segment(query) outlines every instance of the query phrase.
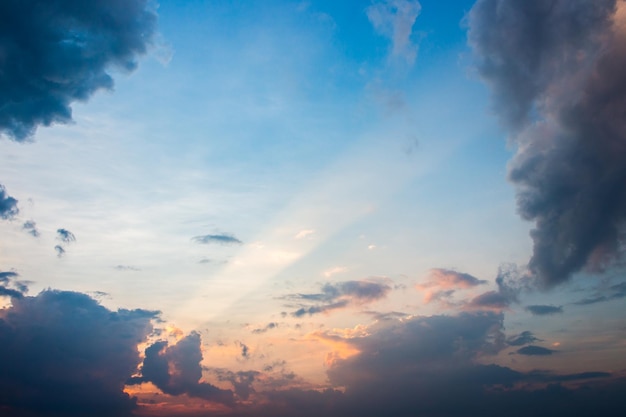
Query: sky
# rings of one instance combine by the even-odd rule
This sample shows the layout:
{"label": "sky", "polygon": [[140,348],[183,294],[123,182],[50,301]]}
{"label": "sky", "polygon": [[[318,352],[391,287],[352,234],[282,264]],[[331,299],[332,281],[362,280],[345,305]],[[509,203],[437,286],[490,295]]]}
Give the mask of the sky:
{"label": "sky", "polygon": [[626,0],[394,0],[296,1],[0,0],[0,366],[0,414],[24,417],[71,416],[447,416],[589,416],[620,414],[626,383],[626,339],[624,258],[626,219]]}

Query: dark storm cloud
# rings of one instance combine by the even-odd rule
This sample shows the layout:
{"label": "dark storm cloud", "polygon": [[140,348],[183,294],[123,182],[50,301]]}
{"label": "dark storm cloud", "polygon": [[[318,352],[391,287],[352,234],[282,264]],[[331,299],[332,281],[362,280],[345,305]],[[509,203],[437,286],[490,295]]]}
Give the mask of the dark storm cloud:
{"label": "dark storm cloud", "polygon": [[584,268],[599,272],[619,257],[624,239],[623,228],[626,217],[626,96],[626,31],[613,24],[617,6],[624,8],[624,1],[608,0],[583,1],[579,0],[478,0],[469,14],[469,41],[474,50],[480,74],[492,88],[496,112],[508,128],[518,149],[510,165],[510,179],[517,187],[518,210],[523,218],[536,224],[531,234],[535,247],[528,267],[543,286],[550,287],[565,281],[573,274]]}
{"label": "dark storm cloud", "polygon": [[73,102],[87,100],[95,92],[102,89],[109,90],[113,88],[113,80],[108,71],[113,67],[127,71],[134,70],[138,56],[145,53],[156,29],[156,13],[151,9],[149,0],[93,0],[88,2],[80,0],[5,0],[0,3],[0,134],[5,134],[17,141],[24,141],[33,135],[38,126],[46,126],[56,123],[67,123],[71,121]]}
{"label": "dark storm cloud", "polygon": [[302,293],[294,294],[287,296],[287,298],[297,300],[322,303],[312,306],[303,306],[291,314],[296,317],[300,317],[306,315],[312,315],[346,307],[352,304],[363,304],[373,302],[380,299],[385,298],[391,289],[389,285],[383,283],[363,280],[357,281],[347,281],[336,283],[327,283],[322,286],[320,293],[314,293],[310,294]]}
{"label": "dark storm cloud", "polygon": [[229,234],[209,234],[207,235],[196,236],[192,238],[193,241],[200,244],[210,244],[233,245],[240,245],[244,243],[235,237]]}
{"label": "dark storm cloud", "polygon": [[143,310],[126,310],[110,311],[85,294],[48,290],[34,297],[13,298],[11,307],[0,309],[0,356],[2,364],[0,375],[0,410],[8,415],[40,417],[49,416],[127,416],[135,406],[135,401],[123,392],[124,383],[136,370],[140,362],[136,344],[144,342],[152,330],[151,320],[157,317],[157,313]]}
{"label": "dark storm cloud", "polygon": [[559,314],[564,312],[562,306],[542,305],[530,305],[524,308],[533,315],[541,316]]}
{"label": "dark storm cloud", "polygon": [[29,221],[24,222],[22,228],[24,230],[28,233],[34,237],[39,237],[40,233],[36,226],[36,222],[32,220],[27,220]]}
{"label": "dark storm cloud", "polygon": [[546,356],[551,355],[557,351],[542,347],[533,345],[529,345],[521,348],[516,351],[519,354],[529,356]]}
{"label": "dark storm cloud", "polygon": [[613,285],[605,289],[600,290],[596,290],[595,294],[591,297],[585,298],[574,303],[576,305],[589,305],[599,303],[606,302],[618,299],[626,298],[626,282]]}
{"label": "dark storm cloud", "polygon": [[164,393],[175,396],[185,394],[189,396],[227,404],[233,404],[233,395],[231,391],[220,389],[208,383],[200,381],[202,377],[202,368],[200,364],[202,360],[201,341],[200,333],[192,332],[172,346],[168,346],[167,341],[160,341],[156,342],[145,349],[145,356],[141,369],[141,376],[132,378],[127,381],[129,385],[140,384],[144,382],[151,382]]}
{"label": "dark storm cloud", "polygon": [[540,339],[536,338],[532,332],[528,331],[525,331],[517,335],[511,336],[507,338],[506,343],[511,346],[521,346],[533,343],[537,341],[541,341]]}
{"label": "dark storm cloud", "polygon": [[18,201],[14,198],[7,194],[5,187],[0,183],[0,219],[8,220],[12,218],[18,214],[19,210],[17,206]]}

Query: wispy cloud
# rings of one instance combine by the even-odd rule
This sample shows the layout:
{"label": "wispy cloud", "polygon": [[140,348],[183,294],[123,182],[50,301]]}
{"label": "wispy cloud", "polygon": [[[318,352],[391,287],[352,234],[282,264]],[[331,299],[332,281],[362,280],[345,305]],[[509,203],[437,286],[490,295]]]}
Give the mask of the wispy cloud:
{"label": "wispy cloud", "polygon": [[365,10],[369,20],[378,33],[390,39],[392,45],[391,52],[391,56],[395,58],[400,58],[409,64],[413,64],[417,56],[418,46],[413,39],[413,27],[418,16],[421,10],[421,6],[419,2],[415,0],[377,0]]}
{"label": "wispy cloud", "polygon": [[539,316],[551,315],[563,313],[563,306],[543,305],[528,305],[525,309],[534,315]]}
{"label": "wispy cloud", "polygon": [[207,235],[202,235],[193,237],[192,240],[193,241],[200,244],[209,244],[232,245],[240,245],[244,243],[232,235],[228,234],[209,234]]}

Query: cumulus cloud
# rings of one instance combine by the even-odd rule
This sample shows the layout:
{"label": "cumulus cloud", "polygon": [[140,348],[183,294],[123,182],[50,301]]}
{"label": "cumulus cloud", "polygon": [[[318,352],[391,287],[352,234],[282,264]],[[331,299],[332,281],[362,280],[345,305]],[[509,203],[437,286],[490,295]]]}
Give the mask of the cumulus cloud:
{"label": "cumulus cloud", "polygon": [[300,317],[307,315],[312,315],[342,308],[352,305],[360,305],[373,302],[386,297],[391,289],[389,285],[380,282],[362,280],[358,281],[347,281],[336,283],[327,283],[322,286],[320,293],[315,293],[307,294],[305,293],[293,294],[286,297],[290,299],[304,301],[315,302],[318,304],[311,306],[303,306],[292,313],[293,316]]}
{"label": "cumulus cloud", "polygon": [[0,357],[4,358],[0,375],[0,407],[6,415],[27,416],[127,416],[136,407],[134,399],[123,391],[125,381],[135,372],[140,361],[137,345],[145,341],[152,330],[151,321],[156,318],[158,313],[144,310],[124,310],[110,311],[85,294],[61,291],[47,290],[34,297],[26,296],[12,299],[12,306],[0,310]]}
{"label": "cumulus cloud", "polygon": [[108,69],[114,67],[128,72],[137,66],[137,57],[145,53],[152,40],[155,31],[157,17],[148,0],[96,0],[87,2],[72,0],[51,1],[41,0],[9,0],[0,2],[0,116],[0,132],[17,141],[24,141],[33,135],[38,126],[48,126],[54,123],[69,123],[72,119],[71,103],[87,100],[95,91],[113,89],[113,81]]}
{"label": "cumulus cloud", "polygon": [[192,238],[192,242],[193,241],[200,244],[209,244],[232,245],[240,245],[244,243],[235,237],[229,234],[209,234],[207,235],[196,236]]}
{"label": "cumulus cloud", "polygon": [[0,183],[0,219],[8,220],[12,218],[18,214],[19,210],[17,206],[18,201],[14,198],[7,194],[5,187]]}
{"label": "cumulus cloud", "polygon": [[57,230],[57,239],[64,243],[71,243],[76,241],[76,238],[74,234],[68,230],[61,228]]}
{"label": "cumulus cloud", "polygon": [[626,170],[623,162],[626,157],[626,102],[623,98],[626,88],[626,32],[622,29],[626,15],[624,2],[615,0],[580,1],[562,0],[547,1],[541,0],[478,0],[469,14],[469,42],[474,49],[479,73],[491,87],[496,111],[517,146],[517,152],[510,164],[509,178],[517,187],[518,211],[523,218],[535,223],[531,232],[534,248],[528,267],[546,288],[563,282],[582,269],[601,271],[621,256],[624,239],[623,227],[626,219]]}
{"label": "cumulus cloud", "polygon": [[376,31],[383,36],[389,38],[392,44],[391,52],[391,56],[395,58],[401,58],[409,64],[413,64],[417,55],[418,47],[412,38],[414,24],[421,11],[421,6],[419,2],[415,0],[381,0],[375,2],[366,9],[367,16]]}
{"label": "cumulus cloud", "polygon": [[464,308],[469,309],[490,309],[499,311],[507,308],[513,303],[519,302],[519,296],[521,292],[530,288],[530,277],[521,269],[515,265],[511,264],[506,264],[499,267],[498,273],[496,279],[497,290],[488,291],[475,297],[465,304]]}
{"label": "cumulus cloud", "polygon": [[169,346],[167,341],[160,341],[156,342],[145,349],[145,357],[140,370],[141,376],[131,378],[126,382],[130,385],[140,384],[146,382],[151,382],[164,393],[175,396],[185,394],[189,396],[226,404],[233,404],[233,396],[231,391],[220,389],[208,383],[201,381],[202,375],[202,367],[200,363],[203,358],[201,348],[201,338],[199,333],[193,332],[180,340],[175,345]]}

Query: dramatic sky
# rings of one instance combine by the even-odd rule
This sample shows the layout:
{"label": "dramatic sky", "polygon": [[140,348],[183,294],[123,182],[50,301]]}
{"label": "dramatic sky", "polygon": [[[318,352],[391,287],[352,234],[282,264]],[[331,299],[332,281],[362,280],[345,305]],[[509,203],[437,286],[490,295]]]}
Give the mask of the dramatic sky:
{"label": "dramatic sky", "polygon": [[228,416],[427,417],[620,415],[626,379],[626,0],[251,0],[229,1],[197,0],[0,0],[0,414],[19,417],[88,416]]}

